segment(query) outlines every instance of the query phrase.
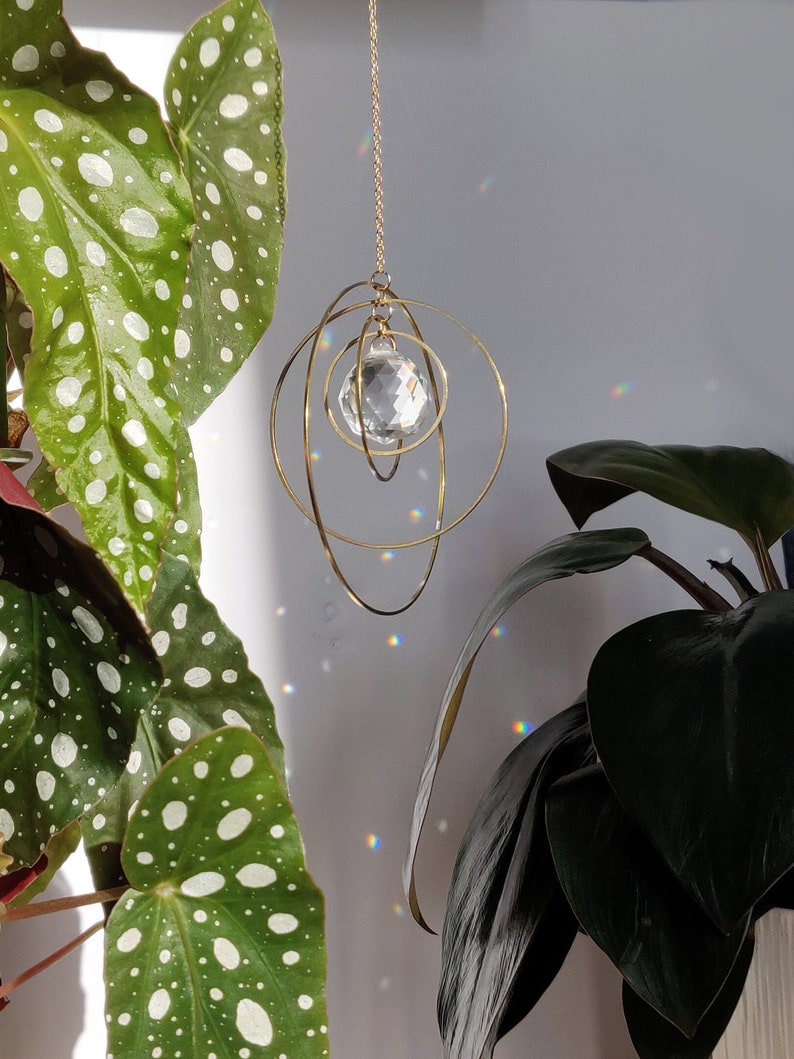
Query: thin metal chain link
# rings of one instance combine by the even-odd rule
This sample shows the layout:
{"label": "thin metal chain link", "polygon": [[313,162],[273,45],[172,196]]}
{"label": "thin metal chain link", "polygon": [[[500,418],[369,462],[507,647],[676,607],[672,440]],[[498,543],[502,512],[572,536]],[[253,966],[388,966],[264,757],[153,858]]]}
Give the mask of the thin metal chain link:
{"label": "thin metal chain link", "polygon": [[378,40],[377,0],[369,0],[370,55],[371,61],[371,89],[374,191],[375,234],[376,238],[376,273],[386,274],[384,231],[381,131]]}

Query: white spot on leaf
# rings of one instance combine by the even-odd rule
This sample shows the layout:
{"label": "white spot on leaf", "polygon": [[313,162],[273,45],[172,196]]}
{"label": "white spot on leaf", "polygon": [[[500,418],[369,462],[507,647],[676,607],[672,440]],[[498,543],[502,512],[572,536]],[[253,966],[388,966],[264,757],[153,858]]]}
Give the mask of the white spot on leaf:
{"label": "white spot on leaf", "polygon": [[151,503],[146,500],[140,499],[134,502],[133,509],[135,517],[139,522],[146,524],[152,521],[153,515],[153,509]]}
{"label": "white spot on leaf", "polygon": [[19,192],[18,201],[19,208],[24,217],[32,222],[38,221],[43,213],[44,205],[43,199],[40,193],[36,188],[31,186],[23,189]]}
{"label": "white spot on leaf", "polygon": [[75,621],[78,626],[90,642],[95,643],[99,643],[103,639],[104,633],[101,625],[94,615],[80,605],[73,609],[72,614]]}
{"label": "white spot on leaf", "polygon": [[252,770],[254,763],[253,757],[249,754],[241,754],[235,758],[230,767],[230,773],[233,778],[241,778],[248,774]]}
{"label": "white spot on leaf", "polygon": [[122,434],[125,439],[131,446],[136,448],[140,447],[146,443],[147,437],[145,429],[141,423],[137,420],[128,420],[122,427]]}
{"label": "white spot on leaf", "polygon": [[241,959],[239,951],[233,943],[227,939],[222,937],[217,937],[213,943],[213,954],[220,965],[226,970],[234,970],[240,965]]}
{"label": "white spot on leaf", "polygon": [[86,87],[86,91],[90,98],[97,102],[104,102],[112,96],[114,90],[112,85],[108,81],[98,79],[87,82]]}
{"label": "white spot on leaf", "polygon": [[244,95],[236,93],[232,93],[225,96],[221,101],[219,105],[219,112],[223,118],[233,119],[241,116],[245,114],[249,106],[248,101]]}
{"label": "white spot on leaf", "polygon": [[250,171],[253,167],[253,162],[249,155],[241,149],[236,147],[226,148],[223,154],[225,162],[233,169],[238,172],[245,172]]}
{"label": "white spot on leaf", "polygon": [[236,878],[241,885],[253,889],[262,888],[273,884],[276,880],[276,873],[270,866],[256,863],[251,863],[240,869],[236,874]]}
{"label": "white spot on leaf", "polygon": [[106,159],[94,153],[85,153],[79,156],[77,164],[79,172],[85,181],[93,186],[104,188],[110,187],[114,177],[113,169]]}
{"label": "white spot on leaf", "polygon": [[194,897],[204,897],[217,892],[225,886],[225,877],[216,871],[203,871],[189,878],[182,883],[181,890],[185,896]]}
{"label": "white spot on leaf", "polygon": [[121,678],[117,669],[111,664],[103,660],[97,664],[97,674],[100,682],[107,691],[113,694],[117,693],[121,687]]}
{"label": "white spot on leaf", "polygon": [[37,126],[43,131],[54,133],[59,132],[63,130],[63,122],[58,116],[48,109],[42,108],[35,111],[34,116],[34,120]]}
{"label": "white spot on leaf", "polygon": [[84,493],[86,501],[90,505],[96,505],[102,502],[105,498],[107,494],[107,487],[105,482],[100,479],[95,479],[86,486]]}
{"label": "white spot on leaf", "polygon": [[179,800],[175,800],[167,803],[162,810],[162,817],[165,828],[170,831],[176,830],[183,826],[187,818],[187,814],[188,810],[185,802]]}
{"label": "white spot on leaf", "polygon": [[251,812],[247,809],[243,807],[229,811],[219,822],[217,828],[217,834],[220,839],[226,841],[232,840],[240,836],[244,832],[251,822],[252,816]]}
{"label": "white spot on leaf", "polygon": [[45,251],[44,258],[44,262],[45,266],[50,273],[57,278],[62,278],[68,271],[68,261],[65,253],[62,248],[55,246],[51,246]]}
{"label": "white spot on leaf", "polygon": [[56,386],[55,391],[57,401],[63,407],[71,407],[76,403],[80,396],[82,389],[82,385],[76,377],[69,376],[61,379]]}
{"label": "white spot on leaf", "polygon": [[160,227],[155,217],[148,211],[140,207],[131,207],[123,212],[119,220],[122,229],[132,235],[143,238],[156,238]]}
{"label": "white spot on leaf", "polygon": [[209,37],[201,43],[199,51],[199,58],[202,66],[209,68],[216,62],[220,55],[220,45],[218,41],[215,37]]}
{"label": "white spot on leaf", "polygon": [[133,927],[125,931],[118,939],[116,945],[117,949],[124,953],[133,952],[142,939],[141,931],[137,928]]}
{"label": "white spot on leaf", "polygon": [[144,341],[148,339],[150,334],[149,325],[139,313],[132,311],[128,311],[123,318],[123,326],[130,336],[139,341]]}
{"label": "white spot on leaf", "polygon": [[38,795],[43,802],[49,802],[55,790],[56,784],[55,777],[50,773],[46,771],[39,771],[36,776],[36,784]]}
{"label": "white spot on leaf", "polygon": [[169,992],[165,988],[160,988],[154,992],[149,1000],[148,1007],[149,1016],[156,1021],[162,1020],[168,1012],[171,1004],[171,1000]]}
{"label": "white spot on leaf", "polygon": [[299,924],[295,916],[288,913],[274,913],[268,919],[268,927],[273,933],[282,935],[296,931]]}
{"label": "white spot on leaf", "polygon": [[236,1026],[242,1037],[251,1044],[266,1046],[272,1042],[273,1032],[271,1021],[265,1010],[257,1003],[250,999],[246,998],[238,1002],[236,1013]]}
{"label": "white spot on leaf", "polygon": [[15,71],[20,72],[30,72],[38,68],[39,62],[39,53],[37,48],[31,44],[26,44],[17,49],[12,58],[12,66]]}

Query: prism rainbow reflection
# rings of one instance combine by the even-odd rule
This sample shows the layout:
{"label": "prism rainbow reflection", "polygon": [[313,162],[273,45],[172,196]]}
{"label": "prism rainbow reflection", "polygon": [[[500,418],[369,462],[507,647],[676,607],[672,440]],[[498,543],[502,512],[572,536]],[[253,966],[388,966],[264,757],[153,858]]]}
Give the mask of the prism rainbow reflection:
{"label": "prism rainbow reflection", "polygon": [[518,735],[527,735],[533,730],[533,726],[527,721],[518,720],[513,722],[512,727],[513,732]]}

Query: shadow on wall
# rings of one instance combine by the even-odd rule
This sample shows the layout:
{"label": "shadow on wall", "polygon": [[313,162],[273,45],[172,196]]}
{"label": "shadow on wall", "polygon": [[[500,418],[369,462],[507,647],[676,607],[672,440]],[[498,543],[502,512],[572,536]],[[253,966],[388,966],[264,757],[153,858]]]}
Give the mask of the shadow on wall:
{"label": "shadow on wall", "polygon": [[[13,992],[9,1005],[0,1014],[0,1059],[13,1059],[24,1056],[39,1056],[43,1059],[70,1059],[82,1028],[84,997],[79,980],[78,956],[73,954]],[[79,912],[74,911],[49,915],[4,926],[0,935],[0,973],[7,982],[78,935],[81,929]],[[64,896],[69,892],[63,883],[56,878],[46,892],[48,900]]]}

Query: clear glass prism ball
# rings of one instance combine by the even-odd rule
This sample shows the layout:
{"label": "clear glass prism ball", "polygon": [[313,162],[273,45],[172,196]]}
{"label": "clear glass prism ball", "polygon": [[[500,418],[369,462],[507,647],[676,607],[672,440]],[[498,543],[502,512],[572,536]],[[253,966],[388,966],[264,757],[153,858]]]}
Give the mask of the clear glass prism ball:
{"label": "clear glass prism ball", "polygon": [[[408,356],[399,352],[390,338],[376,337],[362,358],[361,375],[362,417],[367,439],[386,444],[413,436],[421,430],[431,409],[431,393],[427,379]],[[339,395],[339,404],[345,420],[353,433],[361,437],[356,384],[357,370],[355,365],[345,379]]]}

